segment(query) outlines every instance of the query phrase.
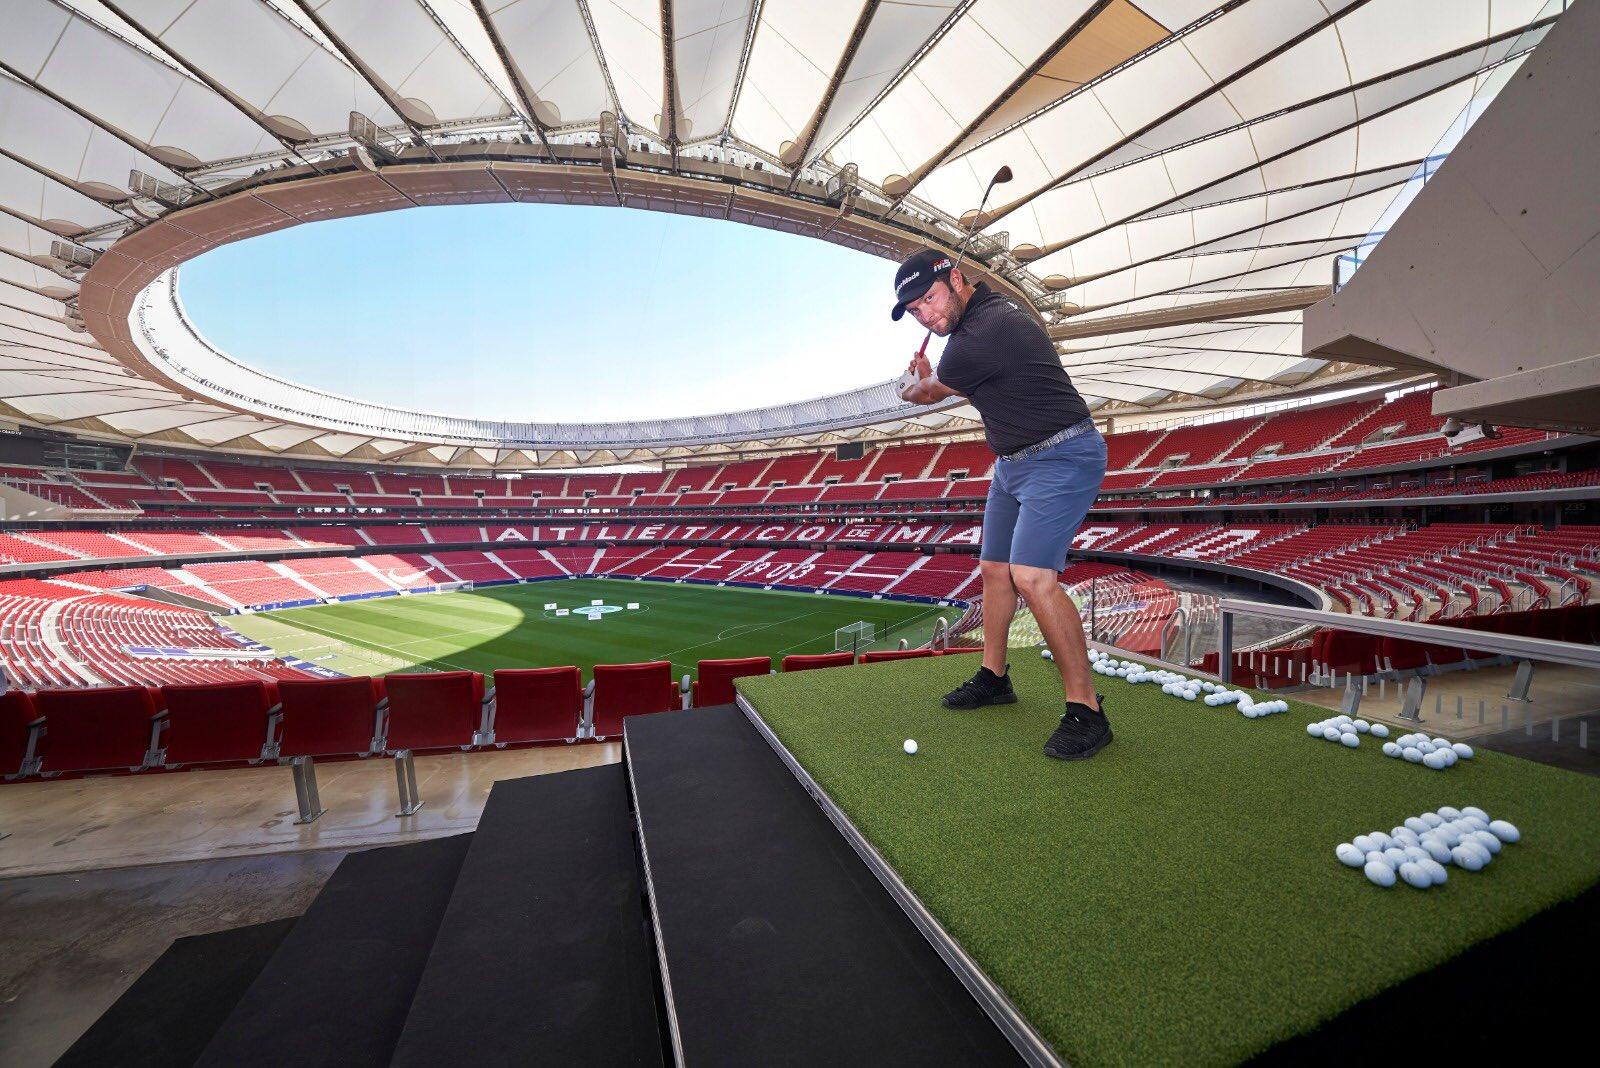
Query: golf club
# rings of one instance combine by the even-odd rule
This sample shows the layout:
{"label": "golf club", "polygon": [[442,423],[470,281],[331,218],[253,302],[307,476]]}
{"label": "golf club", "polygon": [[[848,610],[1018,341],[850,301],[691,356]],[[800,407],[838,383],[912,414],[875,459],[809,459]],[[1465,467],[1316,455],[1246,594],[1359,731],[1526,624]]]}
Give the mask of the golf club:
{"label": "golf club", "polygon": [[[1013,173],[1009,165],[1002,165],[993,175],[985,190],[976,213],[958,249],[958,255],[951,269],[952,272],[961,266],[970,241],[981,225],[985,207],[994,187],[1012,181]],[[924,357],[933,332],[930,327],[917,351],[917,357]],[[902,376],[901,393],[912,383],[904,380],[911,376],[909,372]]]}

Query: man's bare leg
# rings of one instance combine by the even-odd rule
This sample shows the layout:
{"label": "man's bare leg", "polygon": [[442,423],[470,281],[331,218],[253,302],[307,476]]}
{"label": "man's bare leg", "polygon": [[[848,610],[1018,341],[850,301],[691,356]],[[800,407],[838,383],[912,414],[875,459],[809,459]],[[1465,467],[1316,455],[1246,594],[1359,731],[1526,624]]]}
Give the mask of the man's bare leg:
{"label": "man's bare leg", "polygon": [[1012,582],[1010,565],[1005,562],[980,561],[980,572],[983,580],[984,642],[983,665],[996,675],[1003,675],[1006,670],[1009,630],[1017,608],[1017,592]]}
{"label": "man's bare leg", "polygon": [[[1061,675],[1065,699],[1094,708],[1098,707],[1088,665],[1087,646],[1080,616],[1073,601],[1059,585],[1057,572],[1050,569],[1014,564],[1009,569],[1012,583],[1026,600],[1033,613]],[[986,573],[985,589],[987,598],[988,581]],[[988,611],[986,603],[986,641]]]}

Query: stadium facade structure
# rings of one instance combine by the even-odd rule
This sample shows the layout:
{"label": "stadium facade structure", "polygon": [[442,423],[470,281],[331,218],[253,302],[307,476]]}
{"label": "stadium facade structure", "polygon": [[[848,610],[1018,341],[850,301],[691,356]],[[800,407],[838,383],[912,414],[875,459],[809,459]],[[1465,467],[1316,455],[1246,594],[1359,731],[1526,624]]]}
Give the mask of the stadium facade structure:
{"label": "stadium facade structure", "polygon": [[[214,1],[173,12],[142,0],[14,0],[0,66],[0,413],[19,423],[123,442],[359,463],[511,470],[664,460],[975,430],[971,409],[907,407],[885,385],[752,411],[617,424],[513,424],[389,408],[287,384],[215,351],[181,315],[176,268],[208,247],[304,222],[436,204],[507,202],[612,205],[704,215],[786,230],[892,258],[922,244],[952,249],[972,226],[974,268],[1040,314],[1098,416],[1214,408],[1415,373],[1303,355],[1300,311],[1329,294],[1338,257],[1367,242],[1400,198],[1436,169],[1440,141],[1484,109],[1564,13],[1566,0],[1348,0],[1294,3],[1085,0],[1055,4],[962,0],[907,6],[843,0],[766,0],[718,22],[717,10],[679,3],[495,5],[460,0]],[[971,215],[989,174],[1004,163],[1018,175],[981,219]]]}

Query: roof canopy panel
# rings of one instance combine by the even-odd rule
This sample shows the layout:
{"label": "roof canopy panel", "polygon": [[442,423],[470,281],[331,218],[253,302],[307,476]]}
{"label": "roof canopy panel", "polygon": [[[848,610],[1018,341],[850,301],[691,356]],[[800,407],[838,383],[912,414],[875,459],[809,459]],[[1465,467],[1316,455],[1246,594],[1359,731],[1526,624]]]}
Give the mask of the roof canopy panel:
{"label": "roof canopy panel", "polygon": [[[210,349],[183,321],[171,270],[208,247],[310,220],[421,204],[502,201],[616,204],[729,218],[815,236],[893,259],[927,244],[952,250],[974,224],[973,269],[1037,311],[1096,412],[1194,407],[1385,372],[1311,361],[1300,353],[1299,311],[1327,291],[1335,260],[1393,220],[1395,198],[1437,168],[1443,139],[1479,115],[1569,4],[1567,0],[357,0],[8,0],[0,45],[0,408],[7,417],[85,432],[261,453],[515,467],[712,456],[754,447],[796,447],[894,435],[971,433],[978,417],[966,404],[928,411],[902,405],[887,386],[760,409],[630,424],[510,424],[386,408],[277,381]],[[980,218],[972,214],[1002,164],[1014,174]]]}

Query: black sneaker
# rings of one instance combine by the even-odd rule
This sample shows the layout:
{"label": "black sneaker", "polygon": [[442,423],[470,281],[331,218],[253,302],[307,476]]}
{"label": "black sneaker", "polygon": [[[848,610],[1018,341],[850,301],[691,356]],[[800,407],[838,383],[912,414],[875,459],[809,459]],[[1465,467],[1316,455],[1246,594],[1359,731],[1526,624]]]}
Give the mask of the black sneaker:
{"label": "black sneaker", "polygon": [[1044,753],[1050,757],[1063,760],[1088,759],[1112,742],[1113,735],[1103,709],[1103,699],[1097,694],[1097,701],[1102,707],[1096,709],[1077,702],[1069,702],[1057,728],[1044,745]]}
{"label": "black sneaker", "polygon": [[943,703],[946,707],[956,709],[973,709],[988,705],[1008,704],[1015,703],[1017,699],[1009,677],[1009,665],[1007,665],[1007,674],[997,675],[982,665],[975,675],[943,698]]}

